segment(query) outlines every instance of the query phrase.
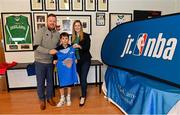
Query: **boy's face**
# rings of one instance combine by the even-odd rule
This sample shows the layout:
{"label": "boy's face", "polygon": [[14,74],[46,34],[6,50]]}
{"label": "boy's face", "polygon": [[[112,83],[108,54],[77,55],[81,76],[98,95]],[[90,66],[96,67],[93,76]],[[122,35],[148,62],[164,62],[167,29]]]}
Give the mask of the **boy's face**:
{"label": "boy's face", "polygon": [[62,36],[62,38],[60,38],[60,43],[61,41],[62,45],[67,45],[69,42],[69,38],[66,36]]}

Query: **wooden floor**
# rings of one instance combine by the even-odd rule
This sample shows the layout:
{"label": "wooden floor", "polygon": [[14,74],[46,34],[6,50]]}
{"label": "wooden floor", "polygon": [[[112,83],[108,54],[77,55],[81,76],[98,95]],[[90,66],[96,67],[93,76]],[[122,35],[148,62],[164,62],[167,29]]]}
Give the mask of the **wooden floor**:
{"label": "wooden floor", "polygon": [[[37,98],[36,89],[18,90],[12,90],[8,93],[9,92],[0,92],[0,114],[123,114],[117,107],[105,99],[103,93],[99,94],[99,92],[98,87],[97,87],[94,85],[88,85],[88,94],[85,106],[81,107],[79,107],[80,86],[73,87],[72,92],[72,105],[69,107],[68,108],[65,104],[62,108],[53,107],[48,104],[47,105],[46,110],[40,110],[39,106],[39,102]],[[57,103],[59,99],[59,94],[60,96],[58,89],[56,89],[56,95],[54,98]]]}

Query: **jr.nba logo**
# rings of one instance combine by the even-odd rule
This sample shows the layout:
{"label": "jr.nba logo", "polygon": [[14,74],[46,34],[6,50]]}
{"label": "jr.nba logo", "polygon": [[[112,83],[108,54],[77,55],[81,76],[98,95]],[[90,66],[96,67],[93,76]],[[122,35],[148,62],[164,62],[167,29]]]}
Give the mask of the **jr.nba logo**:
{"label": "jr.nba logo", "polygon": [[147,33],[143,33],[139,34],[139,35],[137,39],[136,44],[133,51],[133,55],[138,56],[142,55],[143,49],[144,49],[147,37]]}

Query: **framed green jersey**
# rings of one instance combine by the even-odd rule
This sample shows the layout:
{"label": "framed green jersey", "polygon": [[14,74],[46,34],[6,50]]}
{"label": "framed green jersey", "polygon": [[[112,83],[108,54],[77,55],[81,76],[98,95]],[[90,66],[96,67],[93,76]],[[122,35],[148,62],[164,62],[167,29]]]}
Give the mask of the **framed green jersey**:
{"label": "framed green jersey", "polygon": [[8,51],[32,51],[33,49],[32,28],[31,13],[1,13],[3,29],[4,40],[5,46],[5,50]]}

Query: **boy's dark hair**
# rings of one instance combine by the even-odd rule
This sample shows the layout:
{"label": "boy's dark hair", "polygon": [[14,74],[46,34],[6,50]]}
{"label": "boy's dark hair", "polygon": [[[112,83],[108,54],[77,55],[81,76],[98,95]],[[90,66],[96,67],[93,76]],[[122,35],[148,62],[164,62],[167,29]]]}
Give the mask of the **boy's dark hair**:
{"label": "boy's dark hair", "polygon": [[64,36],[66,36],[69,40],[69,34],[66,32],[62,32],[60,35],[60,39]]}
{"label": "boy's dark hair", "polygon": [[47,18],[51,17],[55,17],[56,19],[56,15],[51,13],[51,14],[48,15]]}

